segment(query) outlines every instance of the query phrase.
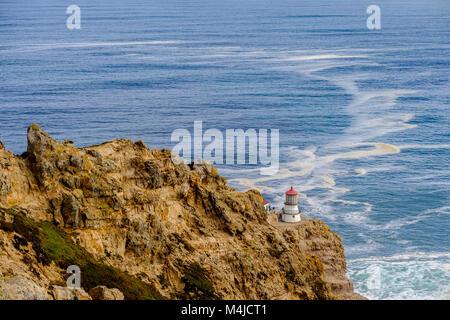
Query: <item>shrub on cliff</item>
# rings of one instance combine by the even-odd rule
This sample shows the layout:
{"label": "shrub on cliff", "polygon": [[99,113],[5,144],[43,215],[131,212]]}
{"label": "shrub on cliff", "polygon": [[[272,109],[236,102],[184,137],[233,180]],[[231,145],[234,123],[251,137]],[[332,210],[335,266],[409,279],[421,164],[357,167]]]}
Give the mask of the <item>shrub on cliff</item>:
{"label": "shrub on cliff", "polygon": [[[50,264],[53,261],[58,266],[65,269],[70,265],[75,265],[79,266],[82,272],[82,287],[87,291],[97,286],[103,285],[112,288],[118,288],[124,295],[126,299],[163,299],[163,297],[154,286],[146,283],[118,269],[99,262],[88,252],[83,248],[75,243],[63,230],[47,221],[36,221],[28,217],[23,212],[18,212],[12,209],[5,210],[1,208],[0,213],[0,229],[10,232],[15,232],[24,239],[27,243],[31,243],[33,248],[36,253],[38,261],[46,265]],[[6,222],[10,219],[6,219],[8,215],[12,218],[12,222]]]}

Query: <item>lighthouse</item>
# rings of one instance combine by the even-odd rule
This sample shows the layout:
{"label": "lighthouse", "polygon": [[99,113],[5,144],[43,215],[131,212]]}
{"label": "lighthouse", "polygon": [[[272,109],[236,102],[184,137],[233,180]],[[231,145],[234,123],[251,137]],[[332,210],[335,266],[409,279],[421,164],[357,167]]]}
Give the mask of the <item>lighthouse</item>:
{"label": "lighthouse", "polygon": [[291,185],[291,189],[286,192],[285,195],[286,196],[284,206],[281,213],[281,220],[284,222],[300,222],[301,218],[300,214],[300,210],[298,208],[298,192],[294,190],[292,186]]}

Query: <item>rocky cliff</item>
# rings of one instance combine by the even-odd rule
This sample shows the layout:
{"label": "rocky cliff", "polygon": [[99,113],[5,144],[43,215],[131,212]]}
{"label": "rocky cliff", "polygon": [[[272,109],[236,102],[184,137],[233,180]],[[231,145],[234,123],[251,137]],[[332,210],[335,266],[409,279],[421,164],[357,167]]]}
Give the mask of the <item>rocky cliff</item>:
{"label": "rocky cliff", "polygon": [[[116,140],[85,148],[76,148],[71,141],[57,142],[37,125],[31,125],[28,130],[28,149],[20,157],[0,147],[0,299],[52,299],[64,296],[91,298],[86,293],[107,295],[99,288],[118,288],[127,299],[340,299],[359,298],[345,274],[345,257],[341,239],[322,222],[315,220],[308,220],[296,226],[283,226],[270,223],[258,191],[238,192],[229,186],[212,165],[206,163],[187,165],[174,160],[169,150],[149,150],[142,141]],[[64,292],[67,275],[66,269],[70,264],[81,267],[82,290],[76,294]]]}

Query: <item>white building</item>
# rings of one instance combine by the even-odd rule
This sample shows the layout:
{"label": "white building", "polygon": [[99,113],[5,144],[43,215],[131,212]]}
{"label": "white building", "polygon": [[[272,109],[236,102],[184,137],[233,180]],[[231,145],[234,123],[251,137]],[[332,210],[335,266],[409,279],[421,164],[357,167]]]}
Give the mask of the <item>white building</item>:
{"label": "white building", "polygon": [[264,207],[266,211],[269,211],[270,206],[270,202],[266,201],[268,200],[263,199]]}
{"label": "white building", "polygon": [[292,186],[291,185],[291,189],[286,192],[286,197],[285,201],[284,206],[281,213],[281,220],[285,222],[297,222],[301,221],[301,218],[300,211],[298,208],[298,192],[294,190]]}

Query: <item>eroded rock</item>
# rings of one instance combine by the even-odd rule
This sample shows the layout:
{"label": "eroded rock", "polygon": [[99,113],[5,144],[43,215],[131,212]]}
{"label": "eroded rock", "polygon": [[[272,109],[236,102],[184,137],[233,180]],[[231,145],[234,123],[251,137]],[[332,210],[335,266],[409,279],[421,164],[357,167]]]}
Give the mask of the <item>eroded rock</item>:
{"label": "eroded rock", "polygon": [[49,300],[50,298],[45,289],[37,285],[33,280],[24,277],[18,276],[13,277],[9,278],[3,280],[3,293],[4,299],[9,300]]}
{"label": "eroded rock", "polygon": [[44,156],[48,152],[54,150],[57,142],[37,124],[33,124],[28,128],[27,137],[28,143],[27,150],[28,154],[33,156],[37,158]]}
{"label": "eroded rock", "polygon": [[8,177],[6,173],[2,172],[0,172],[0,196],[5,196],[9,194],[11,190],[11,184]]}
{"label": "eroded rock", "polygon": [[81,227],[82,224],[80,212],[80,203],[78,199],[72,194],[64,193],[63,198],[61,206],[61,210],[64,222],[66,227],[71,227],[76,228]]}
{"label": "eroded rock", "polygon": [[81,289],[67,287],[55,286],[53,288],[53,295],[56,301],[57,300],[92,300],[91,296],[84,290],[80,288]]}
{"label": "eroded rock", "polygon": [[122,292],[119,289],[115,288],[110,289],[105,286],[98,286],[93,288],[89,291],[89,295],[95,300],[124,300],[124,296]]}

